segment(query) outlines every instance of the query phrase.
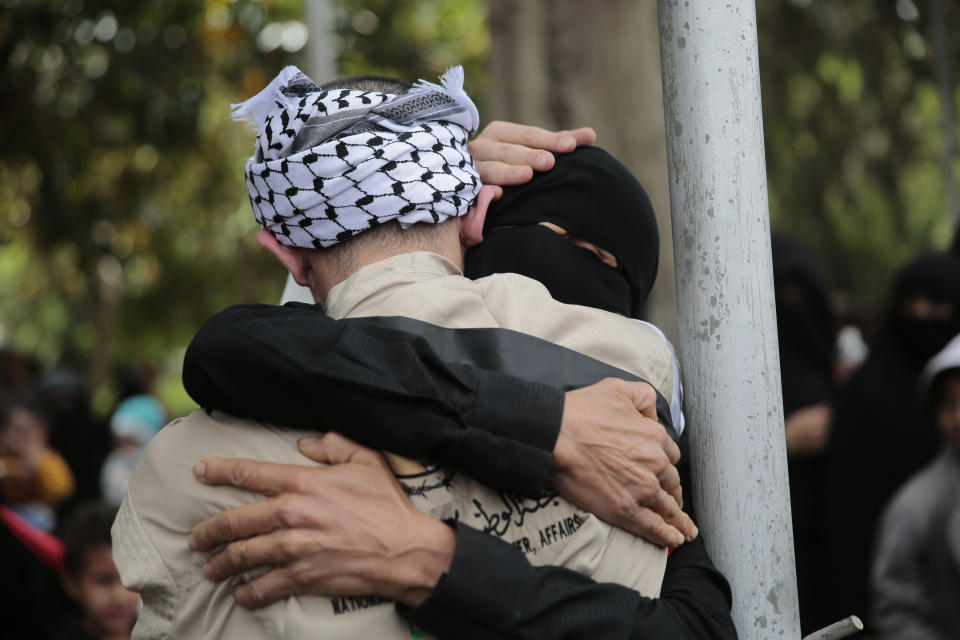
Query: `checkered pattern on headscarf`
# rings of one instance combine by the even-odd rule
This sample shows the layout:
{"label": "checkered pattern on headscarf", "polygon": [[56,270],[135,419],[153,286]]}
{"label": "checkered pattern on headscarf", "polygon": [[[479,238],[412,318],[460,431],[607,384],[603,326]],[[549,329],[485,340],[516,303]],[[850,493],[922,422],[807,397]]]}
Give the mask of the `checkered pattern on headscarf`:
{"label": "checkered pattern on headscarf", "polygon": [[462,69],[458,66],[444,74],[441,86],[421,81],[404,95],[336,89],[323,92],[296,67],[288,67],[261,93],[235,108],[234,118],[250,120],[259,130],[254,154],[245,165],[246,181],[254,214],[258,222],[284,244],[309,248],[328,247],[392,219],[407,227],[418,222],[437,223],[466,213],[482,185],[465,144],[478,125],[476,108],[462,89]]}

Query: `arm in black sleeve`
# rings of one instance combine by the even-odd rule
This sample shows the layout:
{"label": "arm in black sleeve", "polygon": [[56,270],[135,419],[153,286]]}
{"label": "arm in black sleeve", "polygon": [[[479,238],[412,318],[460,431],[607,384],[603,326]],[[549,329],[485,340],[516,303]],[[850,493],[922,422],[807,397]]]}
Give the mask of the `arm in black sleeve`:
{"label": "arm in black sleeve", "polygon": [[413,609],[397,605],[402,616],[440,638],[490,639],[497,638],[567,638],[661,640],[729,640],[738,637],[730,616],[731,593],[727,582],[711,563],[701,538],[677,548],[669,558],[660,599],[644,598],[630,588],[615,584],[594,582],[588,577],[567,569],[553,566],[532,567],[520,551],[498,539],[461,524],[457,526],[457,545],[450,571],[442,576],[431,595],[419,606]]}
{"label": "arm in black sleeve", "polygon": [[[399,613],[439,638],[567,638],[659,640],[735,640],[737,636],[730,613],[732,598],[729,585],[708,556],[702,536],[676,549],[668,558],[660,599],[649,599],[622,585],[596,582],[583,575],[564,568],[551,566],[533,567],[519,550],[491,536],[457,523],[457,544],[451,568],[440,580],[427,600],[414,610],[398,605]],[[687,429],[678,441],[682,454],[678,467],[684,492],[684,510],[693,515]]]}
{"label": "arm in black sleeve", "polygon": [[202,407],[298,428],[337,431],[372,448],[385,449],[404,456],[421,457],[455,467],[495,489],[537,496],[546,484],[563,410],[563,393],[558,389],[491,370],[442,362],[422,337],[379,324],[374,317],[335,321],[310,305],[237,305],[218,313],[203,325],[187,349],[182,379],[187,392]]}

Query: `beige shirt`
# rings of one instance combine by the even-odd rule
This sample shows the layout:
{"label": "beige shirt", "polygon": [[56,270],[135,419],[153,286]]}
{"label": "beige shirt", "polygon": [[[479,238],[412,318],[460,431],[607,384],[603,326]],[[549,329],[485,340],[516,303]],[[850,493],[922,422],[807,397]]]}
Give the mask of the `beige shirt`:
{"label": "beige shirt", "polygon": [[[144,606],[133,635],[138,638],[418,638],[427,636],[396,615],[392,602],[377,597],[355,598],[292,597],[255,612],[238,607],[231,596],[237,580],[216,584],[203,579],[202,567],[207,555],[189,551],[186,538],[194,524],[225,509],[264,498],[238,489],[205,487],[191,476],[192,465],[207,456],[248,457],[285,463],[312,464],[296,450],[296,441],[304,432],[264,425],[216,413],[211,416],[199,410],[165,427],[152,441],[136,471],[114,527],[114,557],[124,584],[142,594]],[[327,313],[334,318],[401,315],[452,328],[502,327],[530,334],[575,350],[649,380],[667,398],[674,384],[671,352],[655,329],[611,313],[555,302],[540,283],[515,274],[500,274],[472,282],[462,276],[456,265],[437,254],[420,252],[399,255],[363,268],[332,289],[327,298]],[[533,565],[561,565],[604,582],[618,582],[649,596],[658,596],[666,561],[666,551],[578,509],[550,491],[539,499],[526,499],[490,490],[465,475],[440,470],[401,478],[418,509],[436,518],[454,518],[499,537],[522,550]]]}

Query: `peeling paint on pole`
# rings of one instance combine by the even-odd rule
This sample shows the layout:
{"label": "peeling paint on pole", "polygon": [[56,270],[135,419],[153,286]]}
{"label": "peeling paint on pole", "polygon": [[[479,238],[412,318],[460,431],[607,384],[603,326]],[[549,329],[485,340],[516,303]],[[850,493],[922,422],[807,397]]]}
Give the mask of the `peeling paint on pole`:
{"label": "peeling paint on pole", "polygon": [[759,79],[755,9],[753,0],[732,0],[723,4],[690,0],[659,0],[660,41],[680,326],[680,353],[687,391],[686,411],[691,430],[694,477],[693,497],[711,556],[732,584],[734,602],[734,621],[743,640],[800,637],[774,302]]}

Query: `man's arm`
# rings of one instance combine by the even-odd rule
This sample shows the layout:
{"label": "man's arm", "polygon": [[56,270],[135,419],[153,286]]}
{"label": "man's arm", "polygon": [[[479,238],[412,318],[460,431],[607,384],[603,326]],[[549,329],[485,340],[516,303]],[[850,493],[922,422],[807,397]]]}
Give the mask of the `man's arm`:
{"label": "man's arm", "polygon": [[205,551],[230,543],[208,561],[204,574],[219,581],[255,566],[270,565],[272,570],[235,590],[238,602],[246,607],[261,607],[293,594],[381,595],[398,600],[401,614],[441,638],[590,638],[725,639],[737,637],[729,615],[730,591],[725,579],[715,570],[700,540],[680,546],[669,559],[660,599],[648,599],[621,585],[596,583],[583,575],[558,567],[532,567],[520,551],[501,541],[460,524],[455,530],[418,512],[404,494],[381,456],[331,433],[300,447],[313,459],[332,465],[321,469],[260,463],[240,468],[244,461],[210,459],[196,473],[208,484],[231,484],[277,497],[222,513],[193,528],[190,547]]}
{"label": "man's arm", "polygon": [[427,599],[417,607],[397,606],[401,615],[440,638],[635,638],[639,640],[717,640],[737,638],[730,615],[731,597],[728,583],[711,563],[701,538],[677,548],[668,560],[660,599],[646,598],[622,585],[595,582],[585,576],[561,567],[530,565],[521,552],[504,542],[459,524],[456,533],[456,548],[451,566],[440,579]]}
{"label": "man's arm", "polygon": [[[533,567],[517,549],[485,534],[457,524],[456,548],[450,566],[425,600],[414,608],[397,606],[401,614],[440,637],[599,638],[619,638],[683,640],[731,640],[737,637],[730,613],[732,598],[728,583],[709,558],[701,536],[676,548],[668,558],[660,598],[646,598],[621,585],[595,582],[580,574],[560,567],[547,566]],[[679,443],[685,457],[677,465],[684,490],[690,492],[690,471],[686,456],[687,437],[682,436]],[[475,584],[477,574],[490,583],[479,597]],[[692,513],[694,505],[688,500],[683,509]]]}
{"label": "man's arm", "polygon": [[[299,428],[334,430],[376,448],[452,466],[491,487],[532,496],[541,493],[548,479],[561,495],[582,508],[658,544],[676,546],[696,535],[696,527],[680,509],[682,498],[676,465],[681,453],[662,426],[656,422],[656,394],[648,384],[610,379],[558,396],[552,387],[525,382],[503,373],[466,364],[445,365],[426,340],[374,318],[333,321],[313,306],[249,306],[231,308],[214,317],[198,332],[185,357],[184,384],[190,394],[206,408]],[[514,338],[557,348],[519,333]],[[454,337],[456,331],[427,326]]]}
{"label": "man's arm", "polygon": [[[204,408],[304,429],[336,430],[371,447],[452,465],[498,489],[536,496],[546,485],[564,407],[563,392],[547,385],[525,381],[497,371],[442,362],[422,337],[381,325],[376,319],[332,320],[317,307],[303,305],[243,305],[230,307],[209,319],[196,334],[186,353],[182,378],[188,394]],[[510,434],[503,433],[502,425],[510,424]]]}

